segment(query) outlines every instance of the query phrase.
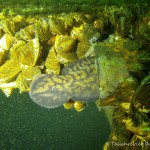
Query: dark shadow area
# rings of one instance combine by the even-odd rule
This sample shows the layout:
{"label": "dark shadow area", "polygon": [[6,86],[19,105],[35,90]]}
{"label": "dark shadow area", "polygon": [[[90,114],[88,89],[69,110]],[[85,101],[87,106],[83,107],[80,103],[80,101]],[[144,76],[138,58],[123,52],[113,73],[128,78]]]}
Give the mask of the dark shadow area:
{"label": "dark shadow area", "polygon": [[59,13],[76,12],[81,12],[89,14],[94,14],[99,12],[105,8],[107,6],[118,6],[118,7],[122,6],[133,7],[137,5],[137,4],[142,6],[140,7],[145,7],[142,3],[147,4],[148,7],[149,1],[147,0],[123,0],[80,0],[56,0],[32,0],[34,1],[28,0],[8,0],[6,1],[0,0],[0,11],[2,11],[4,13],[12,15],[11,12],[16,13],[22,15],[38,15],[55,14]]}

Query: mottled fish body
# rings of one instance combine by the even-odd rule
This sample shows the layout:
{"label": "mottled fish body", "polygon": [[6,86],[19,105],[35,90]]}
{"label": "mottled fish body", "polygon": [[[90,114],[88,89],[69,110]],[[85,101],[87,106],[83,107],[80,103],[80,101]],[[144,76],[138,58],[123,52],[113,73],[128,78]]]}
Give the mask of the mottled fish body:
{"label": "mottled fish body", "polygon": [[95,66],[95,59],[93,58],[86,58],[72,63],[64,67],[61,73],[61,75],[48,74],[44,74],[39,76],[35,79],[33,81],[30,87],[30,89],[29,93],[32,100],[39,105],[46,108],[54,108],[62,105],[70,99],[70,98],[77,101],[92,101],[97,100],[99,96],[99,92],[98,81],[97,72]]}

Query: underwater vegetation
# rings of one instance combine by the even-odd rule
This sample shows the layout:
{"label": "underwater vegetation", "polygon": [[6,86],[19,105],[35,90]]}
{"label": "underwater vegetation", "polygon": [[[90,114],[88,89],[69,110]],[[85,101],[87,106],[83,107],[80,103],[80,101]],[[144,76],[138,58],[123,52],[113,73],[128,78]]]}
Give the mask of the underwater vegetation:
{"label": "underwater vegetation", "polygon": [[[11,10],[3,10],[0,14],[0,87],[6,96],[11,96],[13,89],[17,88],[21,94],[23,92],[28,92],[32,100],[39,105],[46,108],[54,108],[63,105],[65,109],[69,109],[73,108],[79,112],[86,108],[86,104],[91,101],[95,101],[98,108],[109,106],[114,107],[113,118],[113,127],[108,141],[104,146],[104,150],[112,150],[118,147],[108,143],[114,142],[115,143],[135,143],[139,142],[143,143],[137,148],[145,150],[149,148],[143,142],[150,140],[150,97],[149,93],[150,87],[150,24],[150,12],[136,4],[132,9],[125,6],[106,6],[102,8],[95,14],[76,12],[47,14],[47,12],[42,14],[38,13],[35,15],[30,11],[19,13]],[[129,149],[128,144],[123,147]],[[26,1],[23,2],[25,6]]]}
{"label": "underwater vegetation", "polygon": [[[89,14],[93,14],[98,13],[101,11],[103,11],[105,6],[119,6],[117,7],[125,6],[129,7],[129,9],[134,6],[136,8],[132,8],[138,10],[139,10],[139,5],[145,12],[148,7],[146,9],[146,5],[148,5],[149,1],[150,0],[56,0],[32,0],[33,1],[27,0],[11,0],[3,1],[5,0],[0,0],[1,5],[0,6],[0,10],[4,12],[2,13],[9,14],[9,12],[10,10],[12,14],[16,13],[22,15],[27,15],[27,16],[31,15],[33,16],[39,14],[39,15],[48,14],[56,14],[64,12],[66,13],[69,12],[83,12]],[[15,8],[14,6],[15,3]]]}

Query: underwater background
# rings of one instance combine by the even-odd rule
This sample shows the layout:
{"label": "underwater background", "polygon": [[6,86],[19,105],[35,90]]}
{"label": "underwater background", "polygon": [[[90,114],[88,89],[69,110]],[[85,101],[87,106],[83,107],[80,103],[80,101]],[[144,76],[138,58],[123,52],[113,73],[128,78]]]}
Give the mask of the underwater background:
{"label": "underwater background", "polygon": [[52,13],[53,14],[65,12],[81,12],[94,14],[98,12],[99,12],[100,9],[105,7],[106,5],[109,6],[122,6],[127,5],[130,7],[137,4],[137,3],[140,4],[140,7],[145,7],[144,3],[145,4],[149,3],[149,0],[56,0],[32,0],[11,0],[3,1],[5,0],[0,0],[0,10],[2,10],[6,12],[6,13],[11,10],[12,8],[13,12],[17,12],[20,14],[32,15],[43,14],[48,14]]}
{"label": "underwater background", "polygon": [[[110,122],[108,120],[109,115],[106,117],[104,110],[99,110],[94,102],[89,102],[83,111],[79,112],[73,109],[66,109],[62,106],[52,109],[46,109],[41,107],[33,102],[29,96],[28,92],[19,93],[19,90],[15,89],[9,97],[6,97],[4,93],[0,90],[0,150],[42,150],[40,149],[48,150],[102,150],[104,145],[108,140],[109,136],[111,132]],[[0,0],[0,10],[4,15],[11,14],[13,17],[13,13],[26,16],[43,15],[51,14],[55,14],[71,12],[81,12],[89,14],[94,14],[99,13],[101,9],[104,9],[106,5],[109,6],[121,6],[128,5],[129,8],[138,2],[138,6],[145,8],[145,2],[147,5],[150,1],[146,0],[82,0],[56,0],[36,0],[11,0],[3,1],[5,0]]]}
{"label": "underwater background", "polygon": [[[110,132],[110,127],[108,122],[103,111],[99,111],[94,103],[89,103],[85,110],[81,112],[78,112],[73,109],[67,111],[63,106],[53,109],[46,109],[39,106],[34,103],[30,98],[28,93],[24,93],[20,94],[18,90],[15,90],[10,97],[6,97],[2,91],[0,91],[0,150],[8,150],[12,149],[17,150],[42,150],[40,149],[49,150],[92,150],[90,149],[97,150],[102,149],[103,145],[108,139]],[[11,12],[15,12],[19,14],[28,15],[47,14],[51,14],[76,11],[89,12],[96,10],[93,6],[92,10],[90,5],[97,7],[98,0],[58,0],[40,0],[11,0],[3,1],[5,0],[0,0],[0,11],[6,14]],[[109,3],[106,1],[102,1],[101,4]]]}
{"label": "underwater background", "polygon": [[0,96],[0,141],[0,149],[11,150],[9,149],[20,150],[42,150],[40,149],[49,150],[89,150],[93,149],[95,150],[102,149],[103,145],[107,140],[110,132],[110,128],[107,120],[104,115],[103,111],[98,111],[94,103],[89,103],[85,110],[78,112],[74,110],[66,110],[63,106],[53,109],[46,109],[39,106],[34,103],[30,98],[28,94],[20,94],[16,89],[10,97],[6,97],[1,91]]}

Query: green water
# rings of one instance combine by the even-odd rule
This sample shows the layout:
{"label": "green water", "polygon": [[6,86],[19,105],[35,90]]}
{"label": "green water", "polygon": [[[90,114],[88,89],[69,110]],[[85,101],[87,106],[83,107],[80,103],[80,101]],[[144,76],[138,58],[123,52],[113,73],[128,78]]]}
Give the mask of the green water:
{"label": "green water", "polygon": [[68,150],[101,150],[103,145],[107,140],[110,133],[110,129],[107,121],[104,115],[103,111],[98,111],[94,103],[89,103],[87,107],[83,111],[79,113],[74,110],[65,110],[62,106],[54,109],[46,109],[41,107],[37,105],[30,99],[28,94],[20,94],[16,91],[7,99],[4,94],[0,91],[0,150],[6,149],[7,150]]}
{"label": "green water", "polygon": [[18,13],[24,15],[35,15],[39,14],[41,15],[46,14],[50,14],[68,12],[81,12],[93,14],[100,12],[106,5],[109,6],[115,5],[116,6],[122,6],[126,5],[129,7],[131,7],[137,4],[140,4],[142,8],[143,6],[144,8],[143,3],[147,3],[150,1],[148,0],[56,0],[58,1],[54,0],[11,0],[3,1],[5,0],[0,0],[0,11],[2,11],[7,14],[11,14],[11,11],[13,16],[14,12],[18,14]]}
{"label": "green water", "polygon": [[[73,109],[69,110],[64,109],[63,107],[59,107],[54,109],[46,109],[41,107],[37,105],[32,101],[27,93],[21,94],[20,95],[18,91],[14,91],[12,95],[8,99],[0,90],[0,150],[102,150],[103,145],[108,139],[110,132],[110,128],[107,120],[103,111],[98,111],[94,103],[88,103],[88,107],[86,107],[81,113],[77,112]],[[7,15],[12,13],[21,14],[29,15],[46,14],[66,12],[75,12],[96,13],[105,8],[105,5],[122,5],[126,4],[130,6],[137,2],[144,3],[142,2],[148,3],[148,0],[119,0],[121,1],[115,0],[111,1],[111,0],[60,0],[51,0],[16,0],[11,0],[3,1],[5,0],[0,0],[0,11]],[[145,7],[142,4],[141,7]]]}

